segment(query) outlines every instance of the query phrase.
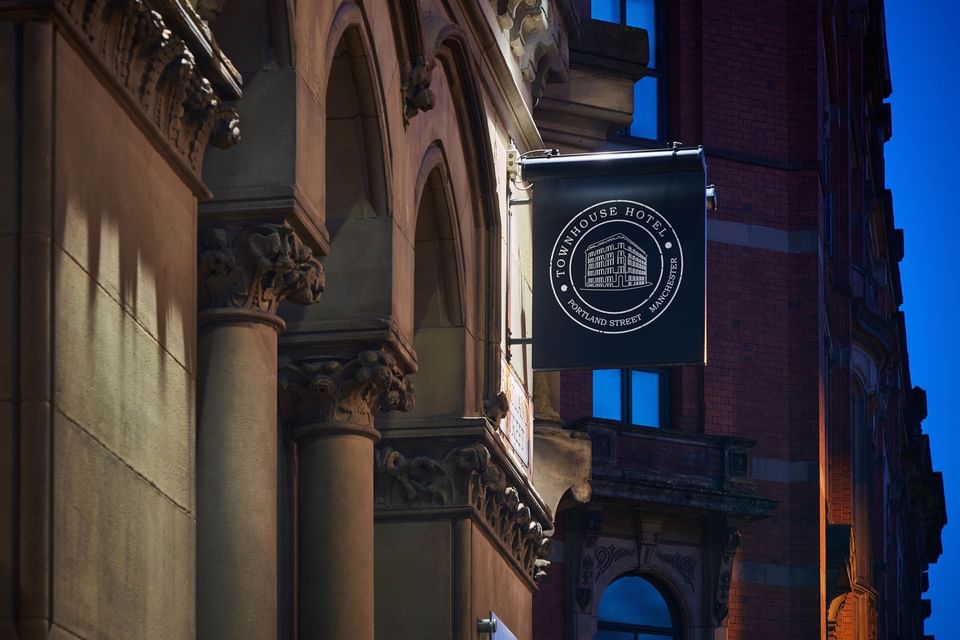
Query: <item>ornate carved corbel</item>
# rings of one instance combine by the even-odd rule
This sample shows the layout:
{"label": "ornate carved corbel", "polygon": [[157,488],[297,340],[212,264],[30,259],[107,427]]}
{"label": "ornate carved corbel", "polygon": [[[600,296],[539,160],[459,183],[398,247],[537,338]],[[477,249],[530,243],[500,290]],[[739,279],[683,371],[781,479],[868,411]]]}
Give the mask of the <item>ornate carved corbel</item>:
{"label": "ornate carved corbel", "polygon": [[324,289],[324,271],[321,263],[313,255],[312,250],[303,243],[290,225],[265,223],[244,227],[214,227],[201,230],[198,271],[199,285],[199,304],[201,311],[215,309],[245,309],[275,315],[281,301],[285,299],[304,305],[318,302]]}
{"label": "ornate carved corbel", "polygon": [[280,363],[278,377],[280,411],[284,420],[292,430],[294,438],[302,440],[336,429],[339,424],[349,428],[358,427],[374,434],[374,413],[394,410],[407,411],[414,407],[414,389],[412,383],[393,355],[383,350],[363,350],[350,359],[321,357],[297,361],[285,360]]}
{"label": "ornate carved corbel", "polygon": [[484,416],[494,424],[498,429],[500,423],[509,413],[510,408],[509,401],[505,392],[500,390],[493,398],[487,399],[484,403]]}
{"label": "ornate carved corbel", "polygon": [[530,507],[524,504],[517,489],[509,485],[504,471],[492,461],[490,452],[482,443],[454,448],[439,459],[428,456],[408,457],[392,447],[384,447],[376,451],[376,481],[375,486],[376,506],[379,511],[422,509],[461,506],[471,507],[473,512],[501,542],[516,563],[533,581],[541,578],[549,564],[549,538],[544,537],[542,525],[533,517]]}
{"label": "ornate carved corbel", "polygon": [[596,562],[594,550],[600,535],[603,525],[603,517],[601,512],[589,509],[584,515],[582,521],[583,538],[580,553],[580,559],[576,585],[576,599],[581,611],[586,611],[592,600],[595,580]]}
{"label": "ornate carved corbel", "polygon": [[714,622],[717,627],[725,620],[729,612],[729,595],[732,579],[732,573],[734,557],[742,541],[742,537],[738,529],[732,528],[727,528],[724,535],[723,547],[721,553],[713,606]]}
{"label": "ornate carved corbel", "polygon": [[402,87],[404,102],[404,120],[406,124],[419,113],[429,111],[435,106],[436,96],[430,88],[432,80],[432,73],[435,66],[435,59],[422,54],[415,57],[404,77]]}

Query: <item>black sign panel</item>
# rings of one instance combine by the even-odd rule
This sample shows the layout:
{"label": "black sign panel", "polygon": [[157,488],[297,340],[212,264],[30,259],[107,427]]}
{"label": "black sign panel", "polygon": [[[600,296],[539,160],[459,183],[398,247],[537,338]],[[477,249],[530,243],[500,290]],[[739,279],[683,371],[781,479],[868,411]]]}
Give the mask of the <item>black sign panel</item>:
{"label": "black sign panel", "polygon": [[706,176],[702,149],[687,149],[587,154],[528,159],[523,162],[523,179],[533,183],[534,270],[533,366],[537,369],[608,368],[705,363],[705,268]]}

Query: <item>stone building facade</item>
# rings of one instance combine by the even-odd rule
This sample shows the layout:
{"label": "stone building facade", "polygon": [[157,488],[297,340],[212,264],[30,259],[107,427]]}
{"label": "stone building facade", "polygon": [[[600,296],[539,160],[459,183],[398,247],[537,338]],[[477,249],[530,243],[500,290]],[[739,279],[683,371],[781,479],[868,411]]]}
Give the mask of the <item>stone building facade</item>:
{"label": "stone building facade", "polygon": [[568,486],[585,498],[590,441],[561,432],[534,437],[530,345],[509,340],[530,337],[530,207],[509,207],[508,151],[544,147],[531,111],[546,82],[567,78],[567,36],[578,20],[575,6],[563,0],[501,1],[43,0],[0,4],[0,193],[2,197],[0,335],[0,638],[323,638],[480,637],[476,621],[493,612],[523,640],[532,635],[532,597],[545,570],[553,508]]}
{"label": "stone building facade", "polygon": [[[838,638],[862,640],[924,638],[926,568],[941,554],[940,531],[946,519],[941,475],[931,469],[928,438],[921,431],[926,399],[910,376],[898,265],[903,255],[903,232],[895,228],[891,195],[884,185],[883,144],[891,135],[883,2],[724,2],[675,0],[654,3],[660,94],[659,141],[624,135],[622,120],[588,135],[565,125],[553,104],[578,84],[549,86],[540,105],[544,139],[566,151],[640,147],[676,140],[703,143],[721,206],[708,214],[708,365],[649,372],[563,372],[557,382],[558,412],[549,418],[591,435],[593,496],[587,504],[561,504],[550,572],[535,599],[534,638]],[[608,3],[582,1],[579,37],[571,40],[571,75],[634,82],[639,76],[619,43],[643,37]],[[657,602],[669,611],[668,632],[653,626],[638,637],[644,614],[654,622]],[[634,385],[633,375],[655,379],[659,393]],[[618,600],[624,592],[636,594],[632,613]],[[638,427],[638,405],[656,407]],[[583,98],[576,109],[598,108]],[[649,599],[637,585],[653,585]]]}
{"label": "stone building facade", "polygon": [[[13,0],[0,3],[0,583],[0,638],[330,638],[334,640],[486,637],[476,623],[492,611],[519,639],[592,637],[605,585],[640,569],[671,588],[682,637],[852,634],[918,628],[922,568],[938,554],[943,501],[920,428],[923,395],[910,386],[896,271],[897,237],[882,180],[883,96],[888,93],[879,4],[747,3],[741,14],[716,1],[677,0],[646,31],[596,21],[586,0]],[[637,139],[610,132],[631,127],[640,77],[661,81],[657,137],[704,143],[725,209],[710,220],[711,305],[710,366],[669,372],[669,429],[639,431],[591,417],[590,374],[535,375],[530,367],[531,211],[514,180],[518,155],[551,146],[574,152],[635,146]]]}

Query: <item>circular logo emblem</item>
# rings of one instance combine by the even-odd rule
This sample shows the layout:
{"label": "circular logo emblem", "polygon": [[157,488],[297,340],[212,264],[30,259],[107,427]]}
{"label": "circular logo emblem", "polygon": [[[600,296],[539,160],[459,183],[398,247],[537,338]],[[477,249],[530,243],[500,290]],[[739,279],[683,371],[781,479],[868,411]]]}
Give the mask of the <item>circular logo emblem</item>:
{"label": "circular logo emblem", "polygon": [[680,287],[683,271],[683,253],[676,231],[656,209],[640,202],[625,200],[611,200],[593,204],[571,218],[557,237],[550,256],[550,281],[554,297],[567,316],[583,327],[595,332],[615,334],[635,331],[653,322],[669,307]]}

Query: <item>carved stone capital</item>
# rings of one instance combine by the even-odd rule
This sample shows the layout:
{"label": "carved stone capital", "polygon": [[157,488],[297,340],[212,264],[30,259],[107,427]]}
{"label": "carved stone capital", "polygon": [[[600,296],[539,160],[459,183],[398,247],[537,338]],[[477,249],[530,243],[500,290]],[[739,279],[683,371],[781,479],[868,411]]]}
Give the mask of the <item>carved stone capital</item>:
{"label": "carved stone capital", "polygon": [[280,302],[285,299],[302,304],[316,303],[320,298],[325,283],[323,266],[287,223],[275,224],[264,223],[245,227],[214,227],[201,229],[200,238],[198,273],[199,285],[199,304],[201,311],[213,309],[244,309],[276,315]]}
{"label": "carved stone capital", "polygon": [[307,439],[336,429],[336,425],[365,429],[374,434],[374,413],[394,410],[408,411],[414,407],[414,386],[393,355],[382,350],[363,350],[351,359],[321,358],[299,361],[281,361],[278,378],[281,410],[284,419],[297,439]]}
{"label": "carved stone capital", "polygon": [[228,147],[240,141],[239,119],[236,112],[224,104],[210,77],[227,97],[239,98],[239,75],[216,45],[208,27],[187,1],[179,0],[54,0],[54,7],[65,23],[146,124],[147,133],[152,134],[185,165],[197,188],[206,190],[198,180],[207,143]]}
{"label": "carved stone capital", "polygon": [[522,502],[518,490],[508,484],[505,472],[492,461],[490,452],[483,444],[475,443],[450,450],[444,457],[438,459],[427,456],[408,457],[391,447],[381,447],[376,453],[375,506],[380,511],[423,509],[463,506],[470,507],[482,523],[489,529],[527,576],[535,581],[541,578],[549,564],[549,539],[543,535],[543,527],[533,516],[530,508]]}

